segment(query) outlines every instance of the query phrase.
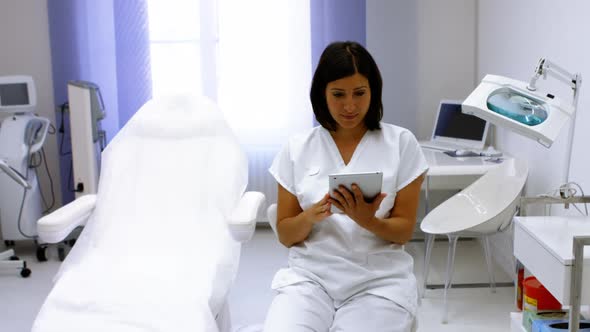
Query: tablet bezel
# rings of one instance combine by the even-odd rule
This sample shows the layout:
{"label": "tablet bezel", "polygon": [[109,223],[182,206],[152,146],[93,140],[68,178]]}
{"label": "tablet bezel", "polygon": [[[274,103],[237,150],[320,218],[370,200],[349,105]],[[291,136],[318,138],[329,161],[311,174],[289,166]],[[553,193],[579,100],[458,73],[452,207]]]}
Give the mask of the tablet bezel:
{"label": "tablet bezel", "polygon": [[[330,174],[329,176],[329,192],[331,197],[335,189],[342,185],[352,192],[351,186],[353,183],[359,186],[366,201],[370,201],[376,197],[381,193],[382,188],[383,172],[359,172],[357,173],[352,173]],[[331,213],[343,213],[342,211],[332,204],[331,209]]]}

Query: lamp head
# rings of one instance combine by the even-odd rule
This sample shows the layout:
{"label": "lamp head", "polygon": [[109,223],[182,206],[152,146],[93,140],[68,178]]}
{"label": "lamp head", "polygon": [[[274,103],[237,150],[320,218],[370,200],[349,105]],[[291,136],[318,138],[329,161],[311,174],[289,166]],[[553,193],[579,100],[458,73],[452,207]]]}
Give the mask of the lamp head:
{"label": "lamp head", "polygon": [[539,76],[535,76],[527,86],[527,83],[496,75],[486,75],[481,82],[462,104],[462,112],[477,116],[493,124],[507,128],[537,141],[545,147],[550,147],[565,124],[574,114],[575,110],[574,106],[550,94],[537,90],[534,84]]}

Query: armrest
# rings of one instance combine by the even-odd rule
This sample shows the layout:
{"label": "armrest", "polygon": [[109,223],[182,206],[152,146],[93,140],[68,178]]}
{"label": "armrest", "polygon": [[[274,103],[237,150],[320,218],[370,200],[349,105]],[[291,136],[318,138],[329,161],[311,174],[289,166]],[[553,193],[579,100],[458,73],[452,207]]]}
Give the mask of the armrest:
{"label": "armrest", "polygon": [[85,195],[39,219],[37,226],[38,235],[41,240],[48,243],[57,243],[64,240],[76,227],[85,225],[88,218],[95,208],[97,196],[89,193],[89,195]]}
{"label": "armrest", "polygon": [[264,194],[257,192],[245,192],[227,222],[231,234],[234,239],[239,242],[245,242],[251,239],[255,229],[256,223],[256,218],[265,200]]}

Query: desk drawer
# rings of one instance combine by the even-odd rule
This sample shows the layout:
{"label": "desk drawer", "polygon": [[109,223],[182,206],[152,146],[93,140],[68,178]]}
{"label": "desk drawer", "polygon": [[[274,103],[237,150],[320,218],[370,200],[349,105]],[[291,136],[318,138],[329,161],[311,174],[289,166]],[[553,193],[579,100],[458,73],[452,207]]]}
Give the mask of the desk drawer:
{"label": "desk drawer", "polygon": [[[570,291],[571,266],[566,266],[526,231],[516,222],[514,230],[514,255],[555,297],[559,301],[564,305],[569,305]],[[582,290],[582,304],[590,304],[590,287],[587,286],[590,279],[590,264],[584,264],[582,280],[585,287]]]}

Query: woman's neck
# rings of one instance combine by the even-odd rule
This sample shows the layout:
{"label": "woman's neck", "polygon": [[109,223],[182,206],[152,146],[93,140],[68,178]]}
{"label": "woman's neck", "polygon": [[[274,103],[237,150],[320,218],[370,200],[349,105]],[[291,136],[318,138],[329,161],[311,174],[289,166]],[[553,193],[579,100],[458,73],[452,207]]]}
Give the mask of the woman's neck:
{"label": "woman's neck", "polygon": [[335,131],[330,131],[331,135],[335,141],[359,141],[364,135],[368,129],[363,125],[356,126],[358,127],[348,129],[340,127]]}

